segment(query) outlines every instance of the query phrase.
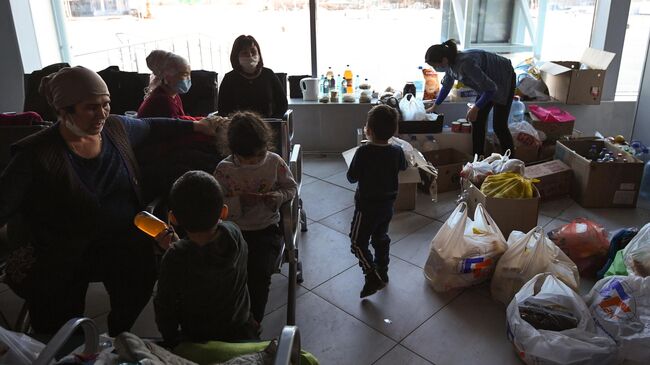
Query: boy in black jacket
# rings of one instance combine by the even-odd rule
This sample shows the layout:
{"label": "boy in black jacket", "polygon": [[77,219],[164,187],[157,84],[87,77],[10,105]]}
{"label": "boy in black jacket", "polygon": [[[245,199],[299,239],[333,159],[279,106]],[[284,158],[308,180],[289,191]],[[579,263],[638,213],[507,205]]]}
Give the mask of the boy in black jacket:
{"label": "boy in black jacket", "polygon": [[182,341],[201,342],[216,340],[231,342],[256,339],[258,329],[250,314],[250,305],[247,287],[247,245],[239,229],[234,223],[220,220],[228,214],[228,207],[223,204],[223,194],[220,186],[213,176],[201,171],[189,171],[179,178],[172,187],[170,194],[170,218],[173,224],[180,226],[187,232],[188,238],[175,242],[166,253],[162,261],[154,305],[157,324],[167,346],[172,347]]}
{"label": "boy in black jacket", "polygon": [[[389,144],[388,140],[394,135],[397,129],[398,115],[396,110],[386,105],[377,105],[370,110],[365,128],[365,133],[369,140],[367,144],[360,146],[354,156],[347,173],[348,180],[352,183],[358,182],[355,198],[355,210],[352,222],[350,235],[352,252],[356,255],[365,276],[365,284],[360,294],[361,299],[370,295],[381,289],[388,283],[389,245],[388,227],[393,215],[393,205],[397,195],[398,185],[398,172],[407,169],[407,163],[401,147]],[[369,243],[373,246],[375,253],[374,260],[369,248]]]}

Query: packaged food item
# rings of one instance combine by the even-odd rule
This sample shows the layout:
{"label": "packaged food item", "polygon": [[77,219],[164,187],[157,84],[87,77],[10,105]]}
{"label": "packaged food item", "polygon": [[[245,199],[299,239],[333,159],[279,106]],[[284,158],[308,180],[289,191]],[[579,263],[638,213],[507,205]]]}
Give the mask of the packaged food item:
{"label": "packaged food item", "polygon": [[425,68],[422,70],[425,80],[424,93],[423,100],[432,100],[436,98],[439,92],[440,88],[440,84],[437,73],[431,68]]}
{"label": "packaged food item", "polygon": [[532,325],[535,329],[542,330],[561,331],[569,329],[576,328],[578,321],[575,315],[571,313],[569,309],[565,307],[557,305],[550,305],[546,306],[531,302],[527,300],[520,304],[519,305],[519,311],[522,319]]}

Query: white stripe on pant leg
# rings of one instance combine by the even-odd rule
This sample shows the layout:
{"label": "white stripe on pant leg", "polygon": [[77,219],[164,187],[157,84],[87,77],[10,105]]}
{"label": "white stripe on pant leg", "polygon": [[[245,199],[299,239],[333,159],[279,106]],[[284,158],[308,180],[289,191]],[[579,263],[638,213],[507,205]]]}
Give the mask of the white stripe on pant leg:
{"label": "white stripe on pant leg", "polygon": [[372,269],[372,266],[368,262],[360,248],[357,244],[357,238],[361,223],[362,215],[361,211],[357,211],[353,218],[353,225],[352,229],[351,240],[353,248],[355,255],[359,260],[362,266],[365,270],[364,271]]}

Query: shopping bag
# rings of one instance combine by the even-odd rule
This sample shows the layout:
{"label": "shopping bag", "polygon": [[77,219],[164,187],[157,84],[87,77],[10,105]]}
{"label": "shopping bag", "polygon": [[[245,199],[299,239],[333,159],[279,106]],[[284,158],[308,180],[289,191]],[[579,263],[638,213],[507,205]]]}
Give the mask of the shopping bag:
{"label": "shopping bag", "polygon": [[584,277],[595,277],[597,270],[601,268],[606,263],[609,246],[608,233],[603,226],[584,218],[578,218],[569,223],[547,233],[548,237],[577,265],[580,275]]}
{"label": "shopping bag", "polygon": [[491,293],[493,298],[507,305],[523,285],[534,276],[540,273],[549,272],[553,274],[574,290],[578,290],[579,282],[579,276],[577,267],[554,243],[547,238],[541,227],[535,227],[526,234],[517,231],[513,231],[507,241],[508,248],[497,264],[491,284]]}
{"label": "shopping bag", "polygon": [[494,221],[480,203],[476,207],[473,220],[467,217],[467,203],[461,202],[437,233],[431,243],[429,256],[424,269],[425,276],[436,291],[445,291],[453,289],[466,287],[480,283],[490,278],[494,270],[497,261],[506,249],[505,239]]}
{"label": "shopping bag", "polygon": [[399,107],[402,117],[403,121],[417,121],[426,120],[426,113],[424,105],[422,101],[416,98],[413,94],[406,93],[399,103]]}
{"label": "shopping bag", "polygon": [[584,299],[601,334],[611,336],[619,346],[620,361],[629,360],[647,364],[650,359],[650,277],[644,278],[636,276],[611,276],[598,281]]}
{"label": "shopping bag", "polygon": [[510,123],[508,127],[511,134],[516,147],[525,146],[541,146],[542,142],[542,138],[540,135],[541,132],[535,129],[529,122],[525,121]]}
{"label": "shopping bag", "polygon": [[522,287],[509,304],[507,310],[507,336],[514,346],[519,357],[527,364],[533,365],[548,364],[590,364],[599,365],[616,363],[617,357],[616,343],[608,336],[600,334],[596,331],[596,326],[584,301],[574,290],[550,273],[542,273],[536,275]]}
{"label": "shopping bag", "polygon": [[0,327],[0,364],[25,365],[30,365],[37,359],[40,353],[45,347],[45,345],[22,333],[13,332]]}
{"label": "shopping bag", "polygon": [[625,264],[630,275],[635,275],[643,277],[646,277],[650,275],[650,223],[647,223],[637,234],[624,249],[623,254]]}
{"label": "shopping bag", "polygon": [[511,199],[529,199],[533,197],[533,182],[538,182],[539,180],[526,178],[517,173],[511,172],[507,172],[494,175],[487,176],[481,187],[481,192],[487,197]]}

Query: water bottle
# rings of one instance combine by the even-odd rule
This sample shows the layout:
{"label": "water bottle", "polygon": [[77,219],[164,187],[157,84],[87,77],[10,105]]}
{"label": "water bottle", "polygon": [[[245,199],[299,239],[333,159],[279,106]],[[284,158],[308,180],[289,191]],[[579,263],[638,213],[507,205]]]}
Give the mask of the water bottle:
{"label": "water bottle", "polygon": [[650,161],[648,161],[645,165],[642,179],[639,192],[639,196],[644,199],[646,200],[650,199]]}
{"label": "water bottle", "polygon": [[329,85],[330,83],[324,75],[321,75],[321,91],[323,95],[328,96],[329,94]]}
{"label": "water bottle", "polygon": [[645,163],[647,163],[649,160],[650,162],[650,151],[647,147],[643,147],[640,156],[637,157]]}
{"label": "water bottle", "polygon": [[358,98],[359,98],[360,94],[360,90],[359,88],[360,82],[360,78],[358,74],[356,75],[355,76],[354,89],[355,97]]}
{"label": "water bottle", "polygon": [[596,161],[598,158],[599,157],[596,145],[592,145],[588,152],[587,157],[588,159],[592,161]]}
{"label": "water bottle", "polygon": [[335,89],[336,87],[336,81],[334,77],[334,74],[331,67],[330,65],[326,73],[326,78],[329,83],[329,89]]}
{"label": "water bottle", "polygon": [[152,237],[155,237],[163,231],[169,228],[167,224],[151,214],[146,211],[142,211],[136,215],[134,219],[134,224],[141,230]]}
{"label": "water bottle", "polygon": [[510,123],[514,123],[524,121],[524,115],[526,108],[524,103],[520,101],[520,97],[518,96],[514,96],[514,99],[512,103],[510,114]]}
{"label": "water bottle", "polygon": [[414,96],[422,98],[422,96],[424,91],[423,66],[419,66],[413,82],[416,88],[416,95]]}

